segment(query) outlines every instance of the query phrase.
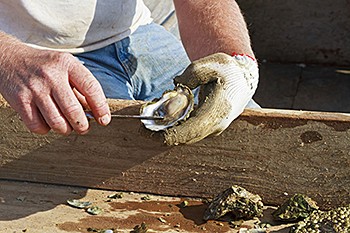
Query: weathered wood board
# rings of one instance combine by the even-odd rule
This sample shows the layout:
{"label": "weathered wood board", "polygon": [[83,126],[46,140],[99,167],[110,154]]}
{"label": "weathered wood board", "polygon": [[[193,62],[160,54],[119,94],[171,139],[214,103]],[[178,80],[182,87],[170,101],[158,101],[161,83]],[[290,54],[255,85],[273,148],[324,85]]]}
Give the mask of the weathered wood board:
{"label": "weathered wood board", "polygon": [[[0,111],[0,178],[4,179],[79,186],[117,190],[134,191],[176,196],[213,197],[231,185],[240,185],[261,196],[266,205],[279,205],[288,197],[296,193],[306,194],[316,200],[322,208],[327,208],[348,204],[350,200],[350,182],[349,167],[350,163],[349,140],[350,116],[346,114],[260,109],[248,109],[220,136],[206,139],[194,144],[172,147],[165,147],[158,143],[143,137],[138,132],[141,123],[137,120],[115,119],[106,128],[92,122],[91,131],[82,137],[74,133],[69,136],[62,136],[52,132],[44,136],[34,134],[29,131],[10,107],[2,107]],[[115,100],[110,105],[113,112],[121,114],[137,113],[142,102]]]}

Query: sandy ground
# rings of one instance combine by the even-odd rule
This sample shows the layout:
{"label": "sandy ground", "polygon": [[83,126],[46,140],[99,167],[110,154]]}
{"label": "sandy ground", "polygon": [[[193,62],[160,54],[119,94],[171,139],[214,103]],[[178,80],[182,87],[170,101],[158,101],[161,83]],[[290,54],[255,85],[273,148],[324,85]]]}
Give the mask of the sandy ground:
{"label": "sandy ground", "polygon": [[[204,222],[202,217],[207,206],[201,200],[189,198],[170,197],[144,194],[140,193],[124,193],[124,198],[113,199],[107,197],[118,192],[112,191],[64,186],[40,184],[23,182],[0,181],[0,232],[8,233],[31,232],[89,232],[88,229],[116,229],[120,232],[130,232],[137,226],[145,222],[149,228],[149,232],[240,232],[241,228],[253,229],[257,227],[260,222],[269,222],[272,226],[265,232],[289,233],[289,226],[280,224],[272,221],[271,216],[274,207],[265,207],[264,218],[245,221],[241,227],[232,228],[228,219],[222,221],[216,220]],[[103,212],[98,215],[91,215],[84,210],[72,207],[66,204],[66,199],[77,199],[83,201],[91,201],[94,205],[102,208]],[[182,208],[180,203],[185,200],[189,201],[187,208]]]}

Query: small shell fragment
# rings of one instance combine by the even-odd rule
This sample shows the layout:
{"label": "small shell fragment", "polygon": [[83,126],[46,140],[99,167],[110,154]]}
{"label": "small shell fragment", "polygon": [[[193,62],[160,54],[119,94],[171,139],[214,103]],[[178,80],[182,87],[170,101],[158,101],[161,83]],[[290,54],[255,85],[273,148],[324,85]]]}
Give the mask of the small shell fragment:
{"label": "small shell fragment", "polygon": [[16,200],[22,201],[23,202],[26,198],[26,196],[20,196],[16,198],[18,199]]}
{"label": "small shell fragment", "polygon": [[103,211],[101,207],[96,206],[93,206],[89,207],[86,211],[91,214],[93,215],[97,215],[101,213]]}
{"label": "small shell fragment", "polygon": [[152,196],[148,195],[144,196],[141,198],[141,200],[148,201],[152,199]]}
{"label": "small shell fragment", "polygon": [[107,229],[107,231],[106,229],[104,233],[117,233],[117,231],[112,229]]}
{"label": "small shell fragment", "polygon": [[166,223],[166,219],[165,221],[162,217],[159,217],[158,220],[163,223]]}
{"label": "small shell fragment", "polygon": [[235,221],[231,221],[230,224],[233,228],[239,227],[243,225],[244,221],[245,220],[239,220]]}
{"label": "small shell fragment", "polygon": [[266,233],[266,229],[261,228],[251,229],[244,228],[240,228],[239,233]]}
{"label": "small shell fragment", "polygon": [[124,193],[123,192],[119,192],[119,193],[109,195],[108,198],[114,199],[118,199],[116,198],[120,199],[124,197]]}
{"label": "small shell fragment", "polygon": [[69,199],[71,200],[67,200],[67,202],[69,205],[74,207],[83,209],[93,204],[91,203],[93,202],[88,201],[84,202],[85,201],[81,201],[74,199]]}
{"label": "small shell fragment", "polygon": [[188,201],[185,200],[181,202],[180,207],[182,208],[186,208],[188,205]]}
{"label": "small shell fragment", "polygon": [[108,230],[104,229],[101,229],[89,227],[87,230],[89,232],[104,233],[118,233],[118,230],[116,228],[106,229]]}
{"label": "small shell fragment", "polygon": [[148,227],[144,221],[141,225],[142,226],[137,226],[135,227],[133,232],[136,233],[146,233],[148,231]]}

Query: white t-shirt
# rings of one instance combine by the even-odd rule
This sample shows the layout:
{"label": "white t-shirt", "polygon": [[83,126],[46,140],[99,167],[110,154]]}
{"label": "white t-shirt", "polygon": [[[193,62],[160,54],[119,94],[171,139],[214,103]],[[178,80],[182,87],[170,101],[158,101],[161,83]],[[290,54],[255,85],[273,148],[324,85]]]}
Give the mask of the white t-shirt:
{"label": "white t-shirt", "polygon": [[128,36],[141,25],[144,25],[152,22],[150,11],[144,4],[142,0],[0,0],[0,29],[6,33],[14,36],[31,46],[39,48],[49,48],[74,53],[78,53],[98,49],[122,39]]}

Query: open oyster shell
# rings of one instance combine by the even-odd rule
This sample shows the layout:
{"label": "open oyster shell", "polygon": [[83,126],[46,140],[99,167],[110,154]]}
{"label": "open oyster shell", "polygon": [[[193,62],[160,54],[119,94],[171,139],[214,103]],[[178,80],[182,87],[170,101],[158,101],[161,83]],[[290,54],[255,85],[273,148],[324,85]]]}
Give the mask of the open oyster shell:
{"label": "open oyster shell", "polygon": [[141,120],[147,129],[154,131],[158,131],[163,130],[176,124],[180,121],[186,120],[190,114],[193,109],[194,103],[194,96],[189,88],[183,85],[179,84],[172,90],[168,90],[163,93],[162,97],[146,104],[141,107],[141,116],[162,116],[165,118],[161,120]]}

